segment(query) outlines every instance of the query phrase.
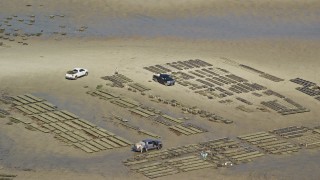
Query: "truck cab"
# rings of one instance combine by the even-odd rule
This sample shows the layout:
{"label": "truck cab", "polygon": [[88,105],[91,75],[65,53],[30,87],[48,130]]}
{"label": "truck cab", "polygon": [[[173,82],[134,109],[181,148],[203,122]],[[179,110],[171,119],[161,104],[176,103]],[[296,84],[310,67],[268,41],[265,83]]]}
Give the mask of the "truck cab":
{"label": "truck cab", "polygon": [[153,75],[153,80],[162,84],[167,85],[165,86],[170,86],[175,84],[175,80],[168,74],[157,74]]}
{"label": "truck cab", "polygon": [[162,142],[160,140],[146,139],[144,140],[143,140],[137,143],[133,146],[133,150],[136,151],[145,152],[149,150],[156,149],[161,149],[162,147]]}

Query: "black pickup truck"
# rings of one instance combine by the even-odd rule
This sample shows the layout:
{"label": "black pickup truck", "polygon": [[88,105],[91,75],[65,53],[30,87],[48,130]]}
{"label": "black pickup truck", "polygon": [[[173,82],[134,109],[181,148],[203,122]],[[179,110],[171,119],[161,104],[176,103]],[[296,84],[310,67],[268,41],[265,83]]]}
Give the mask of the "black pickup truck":
{"label": "black pickup truck", "polygon": [[154,75],[153,76],[153,80],[162,84],[167,85],[165,86],[170,86],[175,84],[175,81],[170,75],[166,74],[156,74]]}

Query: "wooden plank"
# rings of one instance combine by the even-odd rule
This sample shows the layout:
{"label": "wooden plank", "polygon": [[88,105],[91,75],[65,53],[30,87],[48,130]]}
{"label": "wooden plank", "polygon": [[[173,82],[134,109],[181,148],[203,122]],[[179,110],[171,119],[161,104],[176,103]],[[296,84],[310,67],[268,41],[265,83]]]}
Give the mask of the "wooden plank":
{"label": "wooden plank", "polygon": [[36,123],[30,123],[29,126],[33,127],[33,128],[38,130],[38,126],[39,127]]}
{"label": "wooden plank", "polygon": [[165,114],[161,116],[167,119],[176,123],[182,123],[183,121],[177,119],[172,117]]}
{"label": "wooden plank", "polygon": [[186,156],[188,157],[177,158],[165,161],[167,162],[171,162],[169,163],[173,162],[185,160],[192,159],[196,159],[194,158],[200,159],[198,157],[194,156]]}
{"label": "wooden plank", "polygon": [[161,154],[151,154],[151,155],[149,154],[145,157],[147,158],[153,158],[158,157],[169,154],[167,153],[163,153]]}
{"label": "wooden plank", "polygon": [[23,104],[29,104],[29,102],[23,99],[18,96],[12,98],[16,99],[15,100]]}
{"label": "wooden plank", "polygon": [[47,129],[40,126],[39,125],[38,130],[39,130],[44,133],[49,133],[51,131]]}
{"label": "wooden plank", "polygon": [[197,132],[194,131],[185,127],[180,125],[177,125],[175,126],[186,131],[192,134],[196,134]]}
{"label": "wooden plank", "polygon": [[162,173],[155,175],[151,176],[147,176],[152,179],[152,178],[156,178],[170,175],[179,173],[179,171],[175,170],[174,171]]}
{"label": "wooden plank", "polygon": [[270,142],[279,140],[276,138],[269,138],[271,139],[266,139],[253,142],[250,143],[255,145],[258,144],[260,144]]}
{"label": "wooden plank", "polygon": [[256,137],[256,138],[249,139],[246,141],[250,142],[253,142],[267,139],[272,139],[277,137],[273,135],[267,135],[269,136]]}
{"label": "wooden plank", "polygon": [[230,158],[234,156],[240,155],[248,153],[253,152],[253,151],[245,149],[241,150],[233,152],[226,154],[224,155]]}
{"label": "wooden plank", "polygon": [[150,90],[150,88],[149,88],[144,85],[137,83],[135,83],[136,86],[141,88],[145,90]]}
{"label": "wooden plank", "polygon": [[117,148],[120,147],[119,145],[110,140],[106,138],[101,138],[102,141],[112,146],[113,147]]}
{"label": "wooden plank", "polygon": [[93,127],[97,127],[98,126],[86,120],[80,119],[77,120],[80,121],[85,124],[93,128]]}
{"label": "wooden plank", "polygon": [[167,151],[168,150],[165,150],[161,151],[153,151],[146,153],[147,157],[149,155],[161,154],[159,155],[166,153]]}
{"label": "wooden plank", "polygon": [[119,136],[114,136],[112,137],[116,138],[121,141],[127,144],[128,145],[133,144],[133,143]]}
{"label": "wooden plank", "polygon": [[125,143],[120,140],[114,136],[115,137],[108,137],[109,140],[114,142],[115,143],[119,144],[121,146],[125,146],[129,145]]}
{"label": "wooden plank", "polygon": [[15,101],[12,102],[14,105],[19,106],[24,104],[20,102],[15,100]]}
{"label": "wooden plank", "polygon": [[258,147],[265,148],[266,149],[273,148],[281,146],[294,145],[288,142],[282,142],[284,143],[279,143],[266,146],[262,146],[258,145]]}
{"label": "wooden plank", "polygon": [[30,126],[37,130],[41,131],[45,133],[48,133],[50,131],[46,129],[41,127],[35,123],[32,123],[28,125],[30,125]]}
{"label": "wooden plank", "polygon": [[32,119],[39,122],[43,124],[46,124],[48,120],[45,119],[40,117],[37,115],[32,115],[30,116],[31,118]]}
{"label": "wooden plank", "polygon": [[49,112],[45,114],[51,117],[60,121],[64,121],[67,120],[55,114],[53,110],[53,112]]}
{"label": "wooden plank", "polygon": [[106,137],[111,136],[109,134],[99,130],[95,128],[91,128],[93,129],[89,129],[92,131],[100,135],[98,136],[100,137]]}
{"label": "wooden plank", "polygon": [[[160,162],[153,162],[155,163],[151,163],[140,166],[136,166],[130,167],[131,170],[135,170],[138,171],[140,169],[151,167],[155,167],[153,166],[158,167],[156,166],[163,164]],[[144,163],[142,159],[142,163],[141,160],[136,160],[134,161],[124,162],[125,165],[127,165],[127,163],[133,163],[138,162],[139,164]],[[147,161],[146,161],[144,162],[149,162]]]}
{"label": "wooden plank", "polygon": [[306,132],[306,130],[304,129],[297,129],[297,130],[285,132],[286,133],[279,133],[278,135],[282,136],[286,136],[294,134],[302,134]]}
{"label": "wooden plank", "polygon": [[77,135],[70,131],[66,132],[66,134],[75,139],[78,141],[85,141],[85,139],[78,135]]}
{"label": "wooden plank", "polygon": [[216,147],[216,148],[219,147],[225,147],[234,145],[238,145],[240,143],[234,141],[223,143],[222,144],[210,146],[213,148]]}
{"label": "wooden plank", "polygon": [[35,129],[45,133],[49,133],[50,131],[42,127],[41,127],[38,125],[34,123],[30,123],[29,125]]}
{"label": "wooden plank", "polygon": [[126,102],[135,106],[140,106],[140,103],[130,98],[123,98],[122,96],[121,100]]}
{"label": "wooden plank", "polygon": [[47,110],[41,107],[36,105],[37,104],[29,104],[29,106],[33,108],[42,113],[47,112]]}
{"label": "wooden plank", "polygon": [[157,169],[160,167],[158,166],[160,163],[157,163],[158,165],[149,165],[146,167],[140,168],[136,170],[139,172],[148,171],[152,170]]}
{"label": "wooden plank", "polygon": [[65,129],[69,131],[74,131],[75,129],[61,122],[57,122],[56,124]]}
{"label": "wooden plank", "polygon": [[98,91],[103,92],[101,93],[109,94],[107,95],[111,96],[115,98],[117,98],[120,97],[116,94],[108,91],[109,90],[103,89],[99,89]]}
{"label": "wooden plank", "polygon": [[198,133],[203,133],[203,131],[198,129],[191,126],[188,127],[188,128]]}
{"label": "wooden plank", "polygon": [[123,99],[116,99],[112,101],[109,102],[111,102],[124,107],[127,107],[132,108],[137,106],[135,105],[134,105],[122,100]]}
{"label": "wooden plank", "polygon": [[316,136],[313,136],[309,137],[311,136],[307,136],[302,138],[297,139],[298,142],[304,142],[311,143],[320,141],[320,137]]}
{"label": "wooden plank", "polygon": [[22,106],[16,106],[14,107],[24,113],[29,115],[33,113],[32,112],[26,109]]}
{"label": "wooden plank", "polygon": [[213,166],[213,164],[211,164],[205,161],[202,161],[202,162],[187,164],[189,165],[179,167],[179,169],[183,169],[182,170],[198,167],[207,167],[205,166],[209,165]]}
{"label": "wooden plank", "polygon": [[39,116],[44,118],[48,120],[50,120],[48,121],[55,123],[53,122],[58,122],[58,120],[51,117],[46,114],[40,114]]}
{"label": "wooden plank", "polygon": [[178,128],[175,126],[170,126],[169,128],[177,131],[185,135],[189,135],[192,134],[188,132]]}
{"label": "wooden plank", "polygon": [[126,162],[125,165],[130,166],[130,165],[134,165],[143,163],[148,162],[148,159],[143,159],[143,160],[128,162]]}
{"label": "wooden plank", "polygon": [[122,104],[122,103],[115,100],[111,100],[113,101],[109,101],[112,103],[119,106],[125,108],[129,108],[124,104]]}
{"label": "wooden plank", "polygon": [[243,138],[252,136],[261,134],[265,134],[268,132],[256,132],[258,133],[254,133],[243,135],[237,137],[241,139]]}
{"label": "wooden plank", "polygon": [[99,139],[95,139],[94,141],[99,144],[103,146],[107,149],[113,149],[114,147]]}
{"label": "wooden plank", "polygon": [[281,149],[270,151],[271,153],[276,154],[283,152],[292,151],[296,151],[300,149],[300,147],[295,146],[297,147],[292,147],[284,149]]}
{"label": "wooden plank", "polygon": [[62,133],[62,132],[56,129],[53,131],[53,133],[58,134]]}
{"label": "wooden plank", "polygon": [[100,135],[99,134],[95,132],[90,129],[85,129],[87,128],[81,130],[85,131],[84,132],[92,136],[98,138],[102,136]]}
{"label": "wooden plank", "polygon": [[111,136],[115,136],[115,134],[105,129],[98,127],[96,127],[96,129],[107,134]]}
{"label": "wooden plank", "polygon": [[305,147],[308,148],[316,147],[320,145],[320,141],[315,141],[317,142],[313,142],[305,143]]}
{"label": "wooden plank", "polygon": [[72,121],[65,121],[64,123],[74,128],[75,129],[79,130],[83,128],[82,127]]}
{"label": "wooden plank", "polygon": [[200,159],[196,159],[198,160],[193,160],[186,162],[181,162],[177,164],[173,165],[177,167],[182,167],[191,165],[196,164],[202,164],[206,161],[204,161]]}
{"label": "wooden plank", "polygon": [[[159,167],[157,166],[163,163],[157,162],[154,163],[150,163],[142,166],[137,166],[131,167],[131,170],[137,170],[150,167]],[[132,163],[130,162],[125,162],[126,166],[127,164],[128,163]],[[141,161],[139,160],[135,161],[132,162],[134,162]]]}
{"label": "wooden plank", "polygon": [[182,164],[184,163],[193,162],[198,161],[200,161],[198,160],[203,161],[200,157],[194,156],[194,158],[183,159],[178,162]]}
{"label": "wooden plank", "polygon": [[31,117],[36,119],[38,121],[42,122],[46,124],[51,123],[49,120],[39,115],[32,115]]}
{"label": "wooden plank", "polygon": [[86,140],[91,140],[92,138],[85,134],[79,131],[74,131],[73,133],[85,139]]}
{"label": "wooden plank", "polygon": [[94,151],[79,143],[74,143],[73,145],[78,148],[88,153],[93,153]]}
{"label": "wooden plank", "polygon": [[254,138],[255,139],[266,137],[270,137],[271,136],[276,137],[273,135],[269,134],[261,135],[263,134],[259,135],[258,135],[250,137],[243,138],[240,140],[250,141],[252,138],[254,142]]}
{"label": "wooden plank", "polygon": [[313,131],[320,134],[320,129],[313,129]]}
{"label": "wooden plank", "polygon": [[35,105],[44,109],[47,111],[52,111],[55,109],[53,108],[52,108],[44,104],[42,103],[44,102],[37,102],[39,103],[35,103]]}
{"label": "wooden plank", "polygon": [[65,129],[58,125],[54,123],[50,123],[51,126],[58,130],[62,132],[66,132],[69,131]]}
{"label": "wooden plank", "polygon": [[240,148],[235,148],[237,149],[233,149],[222,152],[220,152],[226,156],[231,157],[237,155],[246,153],[251,152],[250,150],[242,148],[238,149]]}
{"label": "wooden plank", "polygon": [[140,111],[136,109],[129,109],[129,111],[130,111],[137,114],[147,118],[147,117],[151,116],[150,115]]}
{"label": "wooden plank", "polygon": [[60,111],[54,111],[55,114],[67,120],[68,120],[75,119],[65,114]]}
{"label": "wooden plank", "polygon": [[154,173],[157,174],[163,173],[159,171],[161,171],[165,170],[165,171],[169,169],[173,169],[171,167],[159,166],[157,168],[148,170],[146,171],[145,171],[140,172],[144,174],[145,175]]}
{"label": "wooden plank", "polygon": [[33,94],[26,94],[24,95],[36,101],[36,102],[40,102],[45,100],[41,98],[39,98],[38,97],[31,95]]}
{"label": "wooden plank", "polygon": [[146,131],[142,129],[141,129],[137,132],[145,134],[152,137],[159,138],[161,137],[157,135],[148,131]]}
{"label": "wooden plank", "polygon": [[117,148],[123,146],[117,143],[112,140],[109,139],[110,137],[106,138],[101,138],[101,140],[111,145],[112,146]]}
{"label": "wooden plank", "polygon": [[28,104],[33,103],[34,103],[38,102],[24,95],[19,95],[16,97],[18,97],[28,102]]}
{"label": "wooden plank", "polygon": [[65,116],[61,116],[59,115],[59,111],[54,111],[48,115],[50,115],[50,116],[54,118],[60,120],[58,121],[62,122],[69,120],[64,117]]}
{"label": "wooden plank", "polygon": [[61,110],[59,111],[69,116],[74,119],[77,119],[79,117],[74,114],[65,110]]}
{"label": "wooden plank", "polygon": [[51,131],[54,131],[55,129],[55,128],[48,124],[43,124],[42,126],[47,129]]}
{"label": "wooden plank", "polygon": [[92,140],[90,141],[88,141],[86,142],[93,146],[99,149],[100,150],[106,150],[107,148]]}
{"label": "wooden plank", "polygon": [[149,88],[148,88],[142,85],[137,83],[132,83],[134,84],[129,84],[129,86],[135,89],[136,89],[141,92],[146,91],[151,89]]}
{"label": "wooden plank", "polygon": [[151,116],[157,115],[156,114],[152,112],[141,108],[142,107],[139,107],[135,108],[135,109]]}
{"label": "wooden plank", "polygon": [[278,141],[273,141],[265,143],[259,144],[257,145],[260,146],[267,146],[275,144],[284,143],[286,143],[286,141],[280,140],[276,140]]}
{"label": "wooden plank", "polygon": [[44,102],[38,102],[34,104],[36,106],[44,110],[42,111],[44,112],[51,111],[55,110],[54,109],[47,106],[42,103]]}
{"label": "wooden plank", "polygon": [[21,106],[31,112],[31,114],[37,114],[41,112],[39,111],[38,110],[33,108],[28,105],[23,105],[25,106]]}
{"label": "wooden plank", "polygon": [[93,146],[87,142],[82,142],[79,144],[81,144],[86,147],[94,151],[95,152],[101,151],[99,149]]}
{"label": "wooden plank", "polygon": [[158,174],[166,173],[172,171],[176,171],[176,170],[172,168],[164,167],[164,169],[159,168],[157,171],[148,173],[143,173],[145,174],[143,175],[150,176]]}
{"label": "wooden plank", "polygon": [[319,142],[320,142],[320,139],[319,138],[317,139],[306,140],[305,143],[310,145],[311,144],[315,144]]}
{"label": "wooden plank", "polygon": [[46,101],[42,102],[42,104],[48,106],[49,108],[56,109],[56,106]]}
{"label": "wooden plank", "polygon": [[205,144],[211,147],[218,147],[231,141],[227,140],[229,141],[220,140],[222,141],[218,140],[220,141],[213,140],[215,141],[209,141],[205,142]]}
{"label": "wooden plank", "polygon": [[47,115],[48,114],[39,114],[39,116],[48,120],[50,120],[48,121],[55,123],[53,122],[58,122],[58,120],[52,117]]}
{"label": "wooden plank", "polygon": [[113,99],[114,97],[108,94],[98,91],[94,91],[93,94],[95,94],[109,100],[109,99]]}
{"label": "wooden plank", "polygon": [[252,151],[254,152],[248,152],[243,154],[235,155],[237,156],[232,156],[230,157],[234,159],[241,158],[246,156],[255,155],[253,154],[258,154],[261,152],[257,151]]}
{"label": "wooden plank", "polygon": [[79,142],[78,141],[78,140],[72,137],[67,134],[63,133],[60,133],[59,135],[64,138],[73,143]]}
{"label": "wooden plank", "polygon": [[249,159],[251,159],[263,156],[265,155],[262,153],[257,153],[259,154],[254,154],[249,156],[245,156],[240,158],[236,158],[237,161],[241,161]]}
{"label": "wooden plank", "polygon": [[266,133],[265,134],[261,134],[249,136],[248,137],[240,138],[243,140],[247,140],[261,137],[269,136],[272,134]]}
{"label": "wooden plank", "polygon": [[78,119],[73,120],[71,121],[73,122],[80,126],[88,129],[92,128],[92,127],[88,125],[85,123],[84,123]]}

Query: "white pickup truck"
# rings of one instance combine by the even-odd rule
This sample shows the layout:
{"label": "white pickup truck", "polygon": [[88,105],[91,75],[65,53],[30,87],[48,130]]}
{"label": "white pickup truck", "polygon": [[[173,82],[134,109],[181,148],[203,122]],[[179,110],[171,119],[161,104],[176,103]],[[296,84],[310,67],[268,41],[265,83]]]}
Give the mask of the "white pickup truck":
{"label": "white pickup truck", "polygon": [[140,153],[145,152],[149,151],[147,150],[157,149],[158,149],[158,150],[162,148],[162,142],[159,140],[150,139],[146,139],[144,140],[143,140],[135,144],[132,148],[133,151],[142,152]]}
{"label": "white pickup truck", "polygon": [[75,68],[72,70],[67,72],[65,76],[66,79],[72,79],[76,80],[78,78],[83,76],[87,76],[89,72],[88,71],[87,69],[81,68]]}

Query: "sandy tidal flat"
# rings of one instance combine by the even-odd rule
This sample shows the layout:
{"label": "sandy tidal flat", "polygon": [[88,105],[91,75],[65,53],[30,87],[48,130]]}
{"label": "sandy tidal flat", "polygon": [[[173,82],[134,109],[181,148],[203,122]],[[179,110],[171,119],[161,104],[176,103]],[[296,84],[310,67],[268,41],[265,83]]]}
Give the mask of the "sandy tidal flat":
{"label": "sandy tidal flat", "polygon": [[[319,3],[315,1],[252,1],[246,3],[231,1],[177,1],[173,2],[157,1],[90,1],[0,1],[0,28],[5,28],[4,36],[15,40],[0,39],[3,44],[0,48],[0,93],[14,96],[29,93],[44,99],[62,109],[69,111],[90,122],[130,141],[135,142],[148,137],[121,126],[117,120],[110,118],[116,114],[126,119],[132,124],[161,136],[165,149],[226,137],[234,139],[240,135],[293,126],[303,126],[311,128],[319,126],[319,101],[296,90],[299,85],[293,83],[288,80],[299,77],[319,84],[319,52],[318,11]],[[10,111],[11,115],[0,119],[0,173],[17,175],[16,179],[148,179],[143,174],[135,172],[121,162],[138,154],[130,151],[130,146],[88,154],[54,138],[54,134],[28,130],[22,123],[8,125],[9,117],[27,118],[22,113],[1,102],[0,108]],[[249,93],[238,94],[232,97],[209,99],[180,84],[168,88],[151,80],[153,73],[143,68],[150,66],[188,60],[201,59],[211,64],[216,68],[222,68],[232,73],[284,95],[311,111],[284,116],[270,109],[265,112],[257,109],[263,107],[260,102],[269,98],[265,95],[260,99]],[[280,155],[271,155],[266,152],[264,156],[245,164],[241,164],[228,168],[209,168],[161,177],[159,179],[313,179],[319,177],[318,169],[319,149],[302,149],[292,154]],[[117,94],[130,98],[150,107],[154,107],[176,118],[188,117],[190,122],[208,130],[208,132],[189,136],[175,134],[166,126],[132,114],[127,109],[90,95],[86,92],[95,90],[99,84]],[[214,113],[234,122],[230,124],[211,122],[191,113],[185,114],[177,107],[150,101],[149,94],[167,99],[174,99],[190,107],[195,106],[203,110]],[[113,75],[116,70],[136,82],[151,88],[144,96],[136,92],[128,91],[128,87],[122,88],[110,87],[111,83],[100,78]],[[70,81],[64,78],[65,72],[75,67],[83,67],[89,69],[89,76]],[[244,64],[283,79],[281,82],[274,82],[234,65]],[[236,100],[235,96],[247,99],[255,105],[244,105],[252,111],[246,112],[236,107],[244,104]],[[222,103],[218,101],[231,99],[232,103]],[[34,18],[35,22],[28,24]],[[20,35],[14,36],[14,31]]]}

